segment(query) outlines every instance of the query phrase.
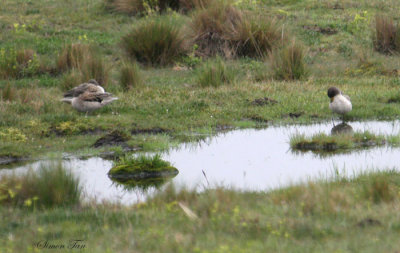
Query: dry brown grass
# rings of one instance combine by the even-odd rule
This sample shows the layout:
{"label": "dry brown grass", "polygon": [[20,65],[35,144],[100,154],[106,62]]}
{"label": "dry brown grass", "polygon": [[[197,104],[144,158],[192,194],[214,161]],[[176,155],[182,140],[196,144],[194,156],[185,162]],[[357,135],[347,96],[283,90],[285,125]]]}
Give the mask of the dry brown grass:
{"label": "dry brown grass", "polygon": [[374,45],[375,50],[382,53],[387,54],[392,54],[395,52],[400,50],[400,39],[399,26],[395,25],[393,19],[388,17],[380,16],[376,16],[375,21],[376,21],[375,26],[375,34],[373,39]]}
{"label": "dry brown grass", "polygon": [[6,79],[13,78],[20,78],[32,76],[40,73],[40,65],[39,61],[38,56],[34,50],[30,49],[24,49],[8,48],[7,50],[5,49],[0,50],[0,78]]}
{"label": "dry brown grass", "polygon": [[122,38],[122,46],[129,57],[138,61],[144,64],[156,66],[163,66],[171,64],[179,57],[183,55],[185,51],[184,43],[185,39],[180,28],[180,24],[171,18],[166,16],[161,16],[154,19],[143,22],[133,28],[131,32]]}
{"label": "dry brown grass", "polygon": [[85,44],[77,43],[73,43],[75,44],[70,44],[65,46],[61,53],[59,55],[57,61],[57,67],[60,72],[66,71],[74,68],[76,69],[80,69],[84,64],[85,59],[89,55],[93,54],[92,49],[89,45]]}
{"label": "dry brown grass", "polygon": [[285,46],[280,49],[275,51],[271,53],[269,57],[271,64],[272,68],[274,77],[279,80],[298,80],[304,78],[308,75],[308,72],[305,61],[305,51],[302,45],[297,42],[294,39],[289,45]]}
{"label": "dry brown grass", "polygon": [[107,5],[111,8],[110,9],[118,13],[121,13],[129,15],[136,15],[144,11],[145,9],[143,5],[143,1],[141,0],[113,0]]}
{"label": "dry brown grass", "polygon": [[120,83],[121,87],[125,90],[130,90],[130,89],[139,87],[143,85],[143,78],[138,65],[136,62],[131,63],[129,62],[124,62],[120,70]]}
{"label": "dry brown grass", "polygon": [[104,4],[105,8],[111,11],[123,14],[132,15],[139,15],[147,11],[152,10],[162,13],[169,9],[181,12],[186,13],[196,8],[204,8],[210,4],[214,0],[158,0],[154,1],[132,0],[105,0]]}
{"label": "dry brown grass", "polygon": [[[68,89],[80,83],[94,78],[97,82],[103,86],[107,86],[107,84],[109,77],[110,66],[106,62],[100,54],[95,48],[91,46],[86,44],[77,43],[73,44],[67,45],[59,55],[57,61],[57,68],[59,72],[68,72],[67,77],[63,79],[62,84],[63,87]],[[78,82],[72,85],[71,81],[76,81]]]}
{"label": "dry brown grass", "polygon": [[261,58],[265,56],[283,39],[285,40],[286,36],[282,37],[281,29],[275,20],[262,16],[253,16],[244,13],[233,6],[228,2],[214,2],[207,8],[201,9],[194,14],[190,25],[192,32],[190,36],[193,44],[199,45],[196,52],[198,56],[205,57],[220,55],[229,58],[240,56],[256,57]]}

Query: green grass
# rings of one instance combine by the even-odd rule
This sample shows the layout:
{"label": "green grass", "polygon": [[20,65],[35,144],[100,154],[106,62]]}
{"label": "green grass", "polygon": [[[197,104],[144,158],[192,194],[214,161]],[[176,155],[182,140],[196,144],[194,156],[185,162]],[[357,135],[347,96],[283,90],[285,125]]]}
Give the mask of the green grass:
{"label": "green grass", "polygon": [[[166,62],[157,55],[150,62],[158,67],[140,66],[143,84],[140,88],[126,89],[120,85],[120,71],[127,57],[120,42],[133,30],[158,18],[156,12],[149,12],[147,16],[130,16],[104,10],[104,0],[50,1],[17,1],[5,0],[0,9],[0,49],[7,57],[0,58],[0,157],[7,156],[38,158],[64,152],[82,156],[99,155],[110,150],[122,154],[122,147],[93,148],[93,144],[107,132],[118,129],[131,135],[127,145],[147,151],[163,151],[182,142],[199,140],[221,129],[239,127],[256,127],[268,124],[285,124],[322,122],[330,120],[329,100],[325,93],[328,87],[337,86],[352,98],[353,109],[348,115],[349,121],[366,120],[399,120],[400,110],[398,103],[400,62],[397,55],[387,55],[374,51],[375,16],[383,14],[397,21],[400,7],[396,1],[370,1],[286,0],[238,1],[233,4],[242,14],[252,17],[268,17],[272,23],[264,22],[252,23],[255,39],[264,45],[262,51],[270,51],[269,40],[257,31],[280,30],[278,42],[283,38],[294,38],[305,47],[304,61],[309,77],[295,81],[273,81],[272,62],[268,59],[244,58],[240,57],[220,64],[228,64],[237,78],[231,84],[205,87],[198,85],[197,67],[205,63],[197,53],[200,45],[182,45],[185,50]],[[166,252],[395,252],[400,250],[398,240],[400,229],[398,213],[400,175],[394,171],[362,175],[354,179],[337,178],[334,182],[318,182],[295,186],[271,192],[242,192],[231,189],[208,189],[200,193],[190,190],[177,190],[170,187],[142,204],[126,207],[108,204],[59,207],[57,203],[39,212],[10,205],[0,205],[0,213],[5,222],[0,223],[0,252],[33,252],[33,242],[44,240],[59,243],[75,238],[83,239],[88,252]],[[91,65],[84,74],[102,76],[96,70],[107,69],[107,89],[120,99],[86,117],[60,101],[64,90],[80,83],[81,72],[57,71],[57,58],[68,44],[91,45],[98,49]],[[4,71],[9,63],[18,63],[15,51],[31,49],[37,57],[33,64],[20,60],[22,72]],[[167,11],[165,15],[187,35],[192,16]],[[39,192],[22,198],[17,206],[35,202],[40,201]],[[269,97],[277,102],[272,105],[253,105],[252,100]],[[50,192],[47,185],[54,181],[52,177],[40,186],[28,188],[32,192],[37,189]],[[400,136],[384,136],[387,145],[398,145]],[[258,44],[253,48],[239,54],[259,57]],[[198,218],[188,218],[180,203],[190,209]],[[136,130],[162,129],[166,131],[153,133]],[[153,36],[145,31],[149,39],[142,44],[149,43]],[[206,75],[206,86],[213,79]]]}
{"label": "green grass", "polygon": [[[175,136],[209,129],[211,133],[222,126],[246,126],[251,127],[259,122],[274,124],[322,122],[330,119],[326,89],[330,86],[338,86],[352,97],[353,110],[349,115],[349,120],[397,120],[400,110],[396,103],[385,103],[397,101],[399,60],[397,56],[387,56],[373,51],[373,27],[375,14],[383,14],[390,17],[396,17],[399,7],[388,0],[377,7],[377,2],[355,1],[340,2],[336,5],[328,1],[263,1],[256,4],[247,1],[235,4],[236,8],[253,17],[266,16],[284,23],[282,36],[294,37],[306,47],[305,61],[309,72],[308,80],[289,82],[273,81],[271,62],[246,58],[240,58],[229,62],[236,77],[234,84],[213,88],[196,88],[198,81],[197,70],[177,69],[172,66],[163,68],[142,68],[143,87],[126,91],[120,85],[120,70],[127,54],[121,50],[122,38],[138,27],[158,17],[131,17],[105,11],[102,0],[48,3],[42,0],[29,3],[8,1],[0,11],[4,28],[0,34],[0,49],[32,49],[44,65],[45,72],[16,79],[0,80],[0,131],[4,132],[12,126],[27,137],[25,142],[13,143],[9,141],[0,142],[0,155],[41,156],[61,150],[77,153],[83,150],[97,154],[98,150],[90,148],[94,140],[109,130],[120,128],[128,132],[136,128],[162,128],[170,130],[171,136],[149,144],[143,134],[132,141],[147,150],[165,149],[170,141],[174,145],[181,140]],[[56,68],[58,57],[67,46],[72,44],[92,45],[98,49],[97,56],[111,66],[106,89],[116,95],[118,100],[89,116],[90,120],[81,122],[83,116],[67,105],[59,102],[64,90],[81,82],[81,71],[57,75],[49,70]],[[185,24],[189,24],[191,16],[168,12],[165,16],[173,16],[172,20],[185,30]],[[271,97],[279,102],[273,106],[253,106],[248,102],[261,97]],[[60,136],[53,130],[65,124],[77,125]],[[203,73],[205,86],[213,82],[209,75]],[[333,34],[323,34],[323,28],[338,31]],[[290,113],[302,113],[296,120],[290,117]],[[91,72],[101,69],[92,64]],[[255,123],[247,122],[254,119]]]}
{"label": "green grass", "polygon": [[[111,205],[85,205],[79,209],[71,208],[57,208],[35,212],[19,209],[0,208],[1,215],[7,218],[7,223],[0,227],[0,251],[27,252],[34,250],[32,244],[44,239],[52,243],[67,243],[72,238],[83,240],[87,252],[244,252],[373,252],[381,251],[392,252],[399,251],[399,245],[396,240],[400,233],[400,224],[398,219],[400,174],[394,171],[363,174],[351,179],[346,179],[339,176],[332,182],[321,180],[317,182],[297,185],[270,192],[241,192],[230,189],[207,189],[201,193],[188,190],[180,190],[170,187],[143,203],[127,207]],[[189,217],[181,207],[183,203],[197,218]]]}
{"label": "green grass", "polygon": [[348,152],[353,150],[372,147],[386,145],[395,146],[399,146],[400,142],[400,134],[394,135],[380,135],[374,134],[368,131],[360,132],[332,135],[328,135],[324,133],[319,133],[311,136],[307,136],[304,134],[295,134],[290,137],[290,145],[292,150],[301,151],[312,151],[318,153],[332,152],[336,153],[341,152]]}
{"label": "green grass", "polygon": [[43,208],[75,206],[79,204],[82,191],[79,180],[73,176],[71,172],[66,169],[60,163],[47,165],[42,164],[37,171],[30,170],[24,174],[18,175],[20,174],[2,175],[0,178],[0,202],[2,206],[22,207],[33,208]]}
{"label": "green grass", "polygon": [[162,160],[159,154],[153,156],[149,156],[141,155],[137,157],[130,156],[122,157],[119,161],[115,162],[114,167],[109,171],[109,175],[112,176],[125,175],[138,173],[145,172],[164,172],[176,171],[176,168],[172,167],[170,163],[166,161]]}

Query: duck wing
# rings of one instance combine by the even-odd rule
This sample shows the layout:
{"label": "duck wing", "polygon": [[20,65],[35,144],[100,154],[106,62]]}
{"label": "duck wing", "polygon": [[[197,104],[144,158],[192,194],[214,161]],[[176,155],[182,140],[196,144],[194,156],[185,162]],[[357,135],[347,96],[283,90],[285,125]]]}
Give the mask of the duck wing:
{"label": "duck wing", "polygon": [[107,92],[103,93],[97,92],[94,93],[90,92],[85,92],[84,94],[80,95],[80,99],[85,102],[96,102],[100,103],[110,101],[117,99],[118,98],[113,97],[113,95],[112,94]]}
{"label": "duck wing", "polygon": [[92,83],[83,83],[78,86],[64,93],[64,98],[67,97],[77,97],[86,92],[91,92],[95,93],[100,92],[104,92],[104,90],[102,87]]}

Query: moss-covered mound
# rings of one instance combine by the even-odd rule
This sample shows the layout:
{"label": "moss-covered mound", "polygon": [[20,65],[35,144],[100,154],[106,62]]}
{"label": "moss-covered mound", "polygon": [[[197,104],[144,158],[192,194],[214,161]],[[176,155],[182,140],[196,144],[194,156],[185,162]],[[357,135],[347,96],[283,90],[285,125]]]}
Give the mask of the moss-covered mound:
{"label": "moss-covered mound", "polygon": [[174,176],[180,172],[168,162],[161,159],[159,154],[152,157],[142,155],[137,157],[125,157],[116,163],[114,167],[110,170],[108,174],[110,178],[118,180],[140,180],[150,178],[161,178]]}
{"label": "moss-covered mound", "polygon": [[396,135],[376,135],[367,131],[362,132],[357,132],[349,134],[328,135],[324,133],[320,133],[312,136],[308,136],[308,137],[303,134],[299,134],[295,135],[290,138],[290,145],[293,150],[300,151],[310,151],[319,153],[330,152],[348,152],[352,150],[385,145],[398,146],[400,143],[400,134]]}

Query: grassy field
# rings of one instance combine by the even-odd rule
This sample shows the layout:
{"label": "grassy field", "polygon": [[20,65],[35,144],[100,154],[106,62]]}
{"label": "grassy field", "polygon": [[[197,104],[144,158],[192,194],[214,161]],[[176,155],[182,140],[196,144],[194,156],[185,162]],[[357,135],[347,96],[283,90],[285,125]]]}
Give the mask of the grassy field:
{"label": "grassy field", "polygon": [[[119,130],[124,138],[125,147],[147,151],[160,151],[184,142],[198,140],[193,133],[212,134],[222,129],[260,127],[271,125],[323,122],[331,119],[327,89],[335,85],[351,97],[353,109],[347,116],[348,121],[400,119],[400,63],[398,54],[400,43],[393,38],[388,51],[378,52],[382,47],[376,44],[375,17],[381,15],[392,18],[395,25],[400,22],[398,1],[314,0],[242,0],[231,2],[229,15],[244,21],[241,27],[267,29],[269,24],[276,24],[277,30],[271,29],[271,41],[254,31],[250,38],[263,42],[262,47],[245,48],[247,30],[222,36],[216,41],[231,40],[238,56],[231,56],[232,48],[216,47],[219,57],[205,57],[208,50],[193,33],[204,27],[195,24],[210,14],[201,10],[164,11],[161,16],[151,5],[154,1],[143,1],[144,5],[139,7],[140,15],[121,13],[118,8],[111,10],[109,6],[124,0],[65,0],[59,1],[3,0],[0,9],[0,158],[39,158],[66,153],[91,156],[111,151],[121,154],[125,152],[122,147],[94,146],[100,138]],[[192,190],[175,191],[172,187],[145,203],[127,207],[106,204],[76,204],[65,207],[34,209],[23,206],[0,203],[0,252],[43,252],[51,249],[39,249],[45,241],[56,245],[68,244],[71,239],[83,240],[87,252],[355,252],[400,252],[398,240],[400,228],[398,220],[400,175],[396,172],[363,174],[352,180],[338,178],[332,182],[321,181],[270,192],[243,192],[227,189],[210,189],[198,194]],[[86,116],[60,101],[65,91],[94,77],[110,92],[120,99]],[[153,22],[157,29],[168,29],[176,44],[156,44],[149,48],[179,47],[180,51],[169,51],[158,58],[151,54],[143,57],[126,37],[141,31],[137,28]],[[65,56],[71,45],[79,45],[83,59],[72,60]],[[12,196],[5,184],[0,184],[0,191]],[[145,43],[151,36],[145,32],[140,37]],[[165,21],[166,27],[157,26],[158,20]],[[65,252],[70,249],[58,249],[53,252]],[[297,55],[293,60],[284,55]],[[34,194],[24,201],[36,199]]]}
{"label": "grassy field", "polygon": [[351,180],[338,177],[331,182],[324,180],[270,192],[243,192],[227,189],[212,189],[199,193],[189,190],[177,191],[171,187],[142,204],[126,207],[111,205],[92,205],[88,204],[66,208],[56,208],[33,211],[27,207],[21,208],[0,207],[0,211],[5,222],[0,228],[0,251],[5,252],[51,252],[50,245],[64,245],[65,249],[59,249],[55,252],[73,252],[78,249],[67,249],[70,240],[83,240],[76,243],[86,248],[81,252],[379,252],[397,252],[400,248],[398,240],[400,229],[398,208],[400,199],[399,195],[400,177],[399,172],[384,172],[363,174]]}
{"label": "grassy field", "polygon": [[[182,142],[175,136],[195,132],[211,132],[226,127],[252,127],[258,125],[289,123],[308,123],[328,120],[331,116],[326,91],[329,86],[337,86],[352,98],[353,110],[349,115],[349,120],[382,119],[390,120],[397,118],[400,113],[398,102],[399,76],[399,62],[397,56],[384,55],[374,51],[372,42],[375,14],[384,13],[388,14],[395,13],[397,6],[390,1],[372,3],[365,1],[339,1],[335,4],[325,1],[287,1],[239,2],[234,5],[246,12],[265,13],[274,17],[287,33],[305,46],[308,77],[298,81],[284,81],[274,80],[269,57],[265,61],[255,58],[243,57],[225,61],[228,69],[234,74],[234,82],[216,87],[204,87],[198,84],[197,75],[201,68],[191,68],[192,64],[204,61],[192,54],[175,60],[171,65],[164,67],[141,66],[142,84],[125,91],[119,81],[119,72],[126,58],[122,45],[122,38],[135,26],[147,18],[108,12],[100,0],[94,1],[62,1],[51,3],[44,1],[8,1],[0,10],[2,28],[0,46],[6,55],[17,49],[32,49],[40,60],[38,70],[32,75],[27,74],[19,78],[7,77],[0,81],[0,156],[41,156],[57,151],[99,153],[91,147],[96,139],[115,129],[123,129],[128,134],[159,128],[169,133],[153,137],[155,146],[143,142],[143,135],[132,134],[131,145],[148,150],[159,149],[166,146],[162,142]],[[97,46],[97,53],[107,65],[108,74],[107,81],[102,85],[121,99],[85,118],[66,104],[59,102],[65,89],[81,83],[72,81],[69,73],[57,72],[57,60],[64,47],[72,43],[82,43]],[[183,15],[174,12],[170,15],[180,22],[190,19],[191,14]],[[263,98],[274,99],[277,103],[263,103]],[[19,138],[13,137],[16,131]]]}

